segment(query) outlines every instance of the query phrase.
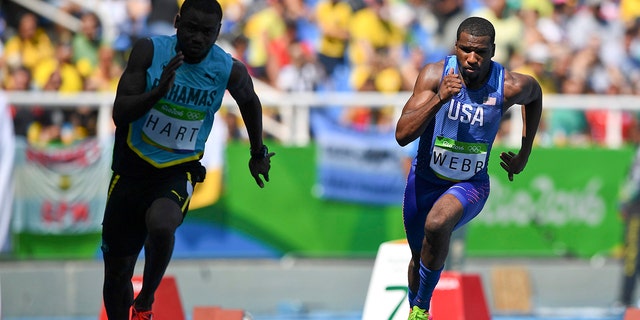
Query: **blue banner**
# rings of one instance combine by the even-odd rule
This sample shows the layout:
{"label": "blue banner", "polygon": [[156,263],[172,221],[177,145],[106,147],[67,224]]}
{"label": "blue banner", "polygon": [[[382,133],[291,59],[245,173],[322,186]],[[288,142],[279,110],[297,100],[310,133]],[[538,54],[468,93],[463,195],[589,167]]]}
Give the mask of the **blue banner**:
{"label": "blue banner", "polygon": [[317,163],[318,174],[316,187],[317,195],[322,198],[370,204],[394,205],[401,204],[406,180],[406,175],[403,168],[403,162],[407,156],[401,147],[396,142],[394,132],[392,127],[385,130],[379,130],[373,125],[370,130],[356,130],[340,124],[325,113],[319,112],[312,115],[312,126],[318,146]]}

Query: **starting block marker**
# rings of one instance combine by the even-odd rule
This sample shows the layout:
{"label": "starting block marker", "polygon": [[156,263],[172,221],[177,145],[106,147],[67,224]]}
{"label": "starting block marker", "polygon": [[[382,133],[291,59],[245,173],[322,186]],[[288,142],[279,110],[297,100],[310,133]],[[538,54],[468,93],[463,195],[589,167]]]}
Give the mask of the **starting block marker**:
{"label": "starting block marker", "polygon": [[[374,265],[363,312],[363,319],[370,320],[407,320],[409,310],[407,281],[408,265],[411,258],[411,253],[407,242],[403,240],[384,242],[379,248]],[[433,294],[431,305],[431,314],[436,319],[459,320],[490,320],[489,311],[479,275],[445,271],[441,275],[440,280]]]}

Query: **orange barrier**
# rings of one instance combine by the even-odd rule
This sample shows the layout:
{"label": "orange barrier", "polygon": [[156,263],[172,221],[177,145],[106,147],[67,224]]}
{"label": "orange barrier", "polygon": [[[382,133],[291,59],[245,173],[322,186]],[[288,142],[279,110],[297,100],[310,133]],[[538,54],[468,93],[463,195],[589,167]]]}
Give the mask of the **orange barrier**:
{"label": "orange barrier", "polygon": [[623,320],[640,320],[640,309],[634,308],[627,308],[625,311]]}
{"label": "orange barrier", "polygon": [[481,281],[480,276],[475,274],[466,274],[455,272],[448,272],[446,271],[441,274],[440,280],[432,296],[430,313],[435,319],[458,320],[491,320]]}
{"label": "orange barrier", "polygon": [[214,306],[196,306],[193,310],[193,320],[242,320],[244,315],[244,311],[237,309],[224,309],[220,307]]}

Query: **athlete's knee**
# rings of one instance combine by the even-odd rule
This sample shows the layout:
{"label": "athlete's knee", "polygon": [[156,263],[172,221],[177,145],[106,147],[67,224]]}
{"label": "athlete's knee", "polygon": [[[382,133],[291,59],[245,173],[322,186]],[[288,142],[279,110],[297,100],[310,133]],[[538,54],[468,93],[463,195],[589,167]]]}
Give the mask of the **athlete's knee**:
{"label": "athlete's knee", "polygon": [[104,255],[105,273],[105,280],[108,280],[107,283],[115,282],[116,283],[125,282],[129,282],[134,273],[135,263],[138,257],[133,255],[129,256],[115,256],[106,254]]}
{"label": "athlete's knee", "polygon": [[149,238],[155,241],[171,240],[174,237],[176,228],[172,226],[166,225],[160,225],[156,226],[153,226],[149,228],[148,233],[148,238]]}
{"label": "athlete's knee", "polygon": [[164,222],[166,223],[158,223],[152,224],[154,223],[148,225],[148,229],[147,238],[155,242],[162,241],[170,241],[174,238],[176,229],[177,229],[177,225]]}
{"label": "athlete's knee", "polygon": [[461,218],[463,209],[458,199],[450,195],[446,195],[438,201],[435,204],[427,216],[425,224],[425,233],[447,234],[452,232],[456,224],[459,220]]}
{"label": "athlete's knee", "polygon": [[131,280],[132,276],[125,275],[124,273],[116,273],[112,272],[110,273],[105,273],[103,285],[103,292],[106,293],[117,292],[121,292],[122,290],[126,290],[132,285]]}
{"label": "athlete's knee", "polygon": [[450,216],[442,213],[433,212],[428,215],[425,225],[425,234],[432,234],[439,235],[444,234],[451,233],[455,224],[451,221]]}

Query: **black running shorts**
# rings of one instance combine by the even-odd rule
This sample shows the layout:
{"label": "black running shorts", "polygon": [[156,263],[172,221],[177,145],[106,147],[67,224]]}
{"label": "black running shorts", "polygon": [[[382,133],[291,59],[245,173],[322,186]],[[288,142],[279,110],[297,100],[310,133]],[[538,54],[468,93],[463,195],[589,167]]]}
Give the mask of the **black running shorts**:
{"label": "black running shorts", "polygon": [[116,174],[112,176],[109,188],[109,193],[102,225],[102,244],[101,248],[104,254],[119,256],[137,255],[143,247],[147,234],[145,219],[146,212],[155,200],[161,198],[167,198],[175,201],[182,210],[184,218],[188,210],[188,205],[192,195],[195,184],[191,174],[180,172],[162,178],[142,179],[138,177],[127,177]]}

